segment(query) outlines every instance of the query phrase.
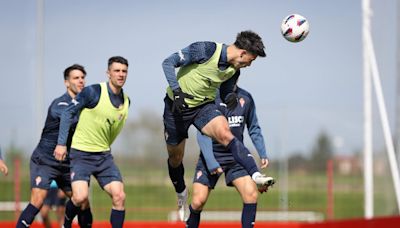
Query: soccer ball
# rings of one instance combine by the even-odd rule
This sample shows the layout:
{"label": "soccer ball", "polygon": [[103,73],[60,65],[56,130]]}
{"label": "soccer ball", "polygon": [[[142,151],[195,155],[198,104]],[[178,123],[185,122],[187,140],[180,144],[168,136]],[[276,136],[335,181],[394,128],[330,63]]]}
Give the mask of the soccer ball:
{"label": "soccer ball", "polygon": [[284,18],[281,25],[281,32],[284,38],[289,41],[292,42],[299,42],[305,39],[307,36],[309,32],[309,24],[307,19],[302,16],[298,14],[292,14]]}

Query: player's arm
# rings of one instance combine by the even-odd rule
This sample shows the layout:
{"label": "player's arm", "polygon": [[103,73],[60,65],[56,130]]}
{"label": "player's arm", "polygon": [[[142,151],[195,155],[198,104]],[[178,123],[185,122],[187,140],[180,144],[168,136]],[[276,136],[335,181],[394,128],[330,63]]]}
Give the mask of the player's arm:
{"label": "player's arm", "polygon": [[248,130],[249,135],[261,159],[262,165],[261,163],[261,168],[265,168],[268,164],[268,159],[265,144],[264,139],[261,128],[258,122],[258,119],[256,113],[256,107],[254,101],[250,95],[250,100],[248,109],[248,113],[246,119],[246,123]]}
{"label": "player's arm", "polygon": [[162,67],[166,78],[171,89],[175,90],[179,88],[179,84],[177,80],[177,76],[175,70],[177,68],[195,63],[203,63],[210,59],[214,52],[216,48],[216,44],[212,42],[195,42],[184,48],[174,53],[165,59],[162,63]]}
{"label": "player's arm", "polygon": [[188,108],[184,98],[193,99],[193,96],[182,91],[178,82],[176,73],[175,72],[175,68],[181,67],[195,63],[202,63],[210,59],[216,48],[216,44],[212,42],[196,42],[181,50],[171,55],[163,61],[162,65],[164,73],[169,85],[173,92],[173,98],[174,102],[172,111],[174,112],[176,109],[179,113],[184,108]]}
{"label": "player's arm", "polygon": [[3,160],[1,148],[0,149],[0,171],[4,173],[4,175],[6,175],[7,177],[8,173],[8,168],[4,161]]}
{"label": "player's arm", "polygon": [[212,140],[209,136],[204,135],[199,131],[197,131],[197,140],[200,147],[201,152],[205,160],[206,164],[207,167],[210,173],[218,173],[222,171],[222,170],[214,155],[213,150]]}
{"label": "player's arm", "polygon": [[69,104],[65,110],[61,112],[60,117],[60,123],[58,139],[56,149],[55,147],[54,155],[57,160],[64,160],[66,155],[67,145],[66,145],[69,133],[69,130],[74,121],[74,119],[80,112],[84,108],[92,108],[96,106],[99,100],[100,96],[100,85],[92,85],[94,86],[85,87],[76,97],[74,101]]}

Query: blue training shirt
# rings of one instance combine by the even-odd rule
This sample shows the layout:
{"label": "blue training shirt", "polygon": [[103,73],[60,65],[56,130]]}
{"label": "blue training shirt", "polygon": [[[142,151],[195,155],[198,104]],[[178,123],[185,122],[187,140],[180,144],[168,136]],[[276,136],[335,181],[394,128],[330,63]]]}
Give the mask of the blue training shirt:
{"label": "blue training shirt", "polygon": [[[163,70],[166,78],[172,90],[179,88],[179,84],[177,80],[175,69],[180,67],[185,66],[196,63],[199,64],[203,63],[207,61],[211,58],[214,53],[216,49],[216,43],[208,41],[202,41],[193,43],[177,52],[174,53],[164,60],[162,64]],[[240,74],[240,70],[237,70],[235,74],[229,79],[223,83],[222,82],[220,89],[221,97],[224,101],[225,96],[233,91],[234,86]],[[227,69],[230,65],[227,59],[227,45],[223,44],[222,50],[218,64],[219,69],[223,70]]]}
{"label": "blue training shirt", "polygon": [[[68,130],[73,123],[75,119],[79,116],[80,111],[85,108],[90,109],[96,107],[100,99],[101,89],[100,84],[96,84],[86,87],[76,96],[75,101],[68,105],[68,106],[62,114],[60,124],[60,130],[58,136],[57,145],[68,145],[67,141],[71,137]],[[124,103],[123,89],[120,94],[114,94],[111,89],[108,82],[107,84],[108,92],[112,105],[117,108]]]}
{"label": "blue training shirt", "polygon": [[[236,93],[237,93],[239,100],[238,104],[235,109],[231,110],[227,109],[225,104],[219,99],[216,100],[218,106],[221,112],[227,117],[230,128],[235,137],[243,143],[243,135],[246,124],[249,135],[261,159],[262,158],[267,158],[267,154],[261,128],[258,123],[258,119],[256,113],[256,107],[253,99],[250,93],[243,89],[237,87]],[[227,151],[225,147],[217,142],[206,136],[198,132],[197,139],[202,153],[201,154],[205,159],[208,168],[211,173],[213,171],[222,165],[230,164],[235,161],[230,151]],[[214,157],[209,155],[213,153]]]}
{"label": "blue training shirt", "polygon": [[[60,161],[56,160],[53,155],[56,146],[59,133],[60,120],[62,112],[71,104],[73,100],[71,96],[66,92],[61,96],[55,99],[49,106],[45,124],[43,128],[40,140],[38,144],[34,150],[32,156],[40,156],[41,160],[46,164],[51,165],[60,165]],[[67,131],[70,131],[72,136],[76,126],[77,120],[79,119],[75,118],[71,120],[71,124]],[[72,138],[73,137],[68,137],[65,144],[69,150]],[[68,155],[61,165],[69,166],[69,158]]]}

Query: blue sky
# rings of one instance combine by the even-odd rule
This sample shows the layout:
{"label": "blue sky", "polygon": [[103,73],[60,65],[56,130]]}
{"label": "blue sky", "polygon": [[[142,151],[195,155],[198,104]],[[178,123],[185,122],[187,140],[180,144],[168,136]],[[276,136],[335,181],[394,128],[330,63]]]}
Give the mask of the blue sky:
{"label": "blue sky", "polygon": [[[87,85],[106,80],[106,61],[112,55],[122,55],[130,61],[129,74],[125,89],[131,98],[130,119],[135,119],[142,110],[150,110],[162,116],[164,94],[167,83],[162,72],[161,63],[165,57],[195,41],[215,41],[231,44],[239,31],[250,29],[255,31],[263,37],[268,57],[256,60],[251,67],[242,71],[240,85],[250,91],[255,99],[259,118],[271,156],[276,157],[281,152],[306,151],[311,148],[317,134],[323,129],[338,142],[337,153],[349,153],[362,148],[363,141],[362,134],[363,120],[362,107],[362,71],[361,0],[323,1],[319,0],[297,1],[269,1],[257,0],[244,2],[236,0],[224,1],[163,1],[159,0],[137,1],[76,0],[66,1],[57,0],[45,1],[44,14],[44,70],[42,86],[43,99],[37,94],[36,1],[4,0],[0,2],[0,58],[1,70],[0,101],[2,125],[0,133],[0,143],[4,148],[12,142],[29,152],[33,150],[39,138],[48,106],[53,99],[64,92],[62,73],[66,66],[76,63],[84,64],[88,72]],[[396,64],[396,0],[375,1],[371,2],[373,7],[372,32],[391,125],[394,126],[394,115]],[[303,42],[295,44],[284,40],[280,33],[280,25],[283,18],[292,13],[298,13],[306,17],[310,24],[310,34]],[[378,118],[378,112],[374,111],[375,148],[383,149],[383,138]],[[37,107],[39,98],[43,101],[44,107]],[[38,113],[43,116],[38,122]]]}

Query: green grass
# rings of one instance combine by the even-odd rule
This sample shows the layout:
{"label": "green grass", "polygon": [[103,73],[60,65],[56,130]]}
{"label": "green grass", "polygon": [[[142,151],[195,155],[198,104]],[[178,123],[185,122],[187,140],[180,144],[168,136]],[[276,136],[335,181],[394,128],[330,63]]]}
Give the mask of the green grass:
{"label": "green grass", "polygon": [[[161,166],[156,169],[150,169],[143,164],[137,166],[129,163],[120,166],[124,179],[126,196],[126,220],[166,220],[169,212],[176,209],[176,197],[168,176],[166,167]],[[284,202],[286,198],[282,194],[283,180],[278,179],[276,184],[268,193],[260,195],[258,205],[258,211],[277,211],[282,210],[282,205],[287,205],[289,211],[308,211],[321,212],[326,218],[327,201],[326,178],[325,174],[301,174],[289,173],[288,178],[288,202]],[[364,212],[363,205],[363,180],[361,175],[343,176],[335,174],[334,179],[334,219],[341,219],[363,217]],[[215,211],[240,211],[242,207],[240,196],[234,188],[225,187],[223,177],[220,182],[210,195],[209,200],[204,210]],[[383,178],[377,178],[375,193],[375,215],[389,215],[395,213],[395,199],[390,180]],[[98,185],[93,178],[90,199],[95,221],[109,220],[111,205],[111,199]],[[12,171],[8,177],[0,179],[0,201],[13,201],[15,196],[13,175]],[[20,197],[22,201],[28,201],[30,196],[27,166],[23,165],[21,172],[24,176],[21,180],[21,188]],[[0,212],[0,220],[15,220],[15,212]],[[188,167],[185,175],[187,183],[191,183],[191,178],[193,174],[192,168]],[[270,171],[269,175],[277,177],[277,173]]]}

